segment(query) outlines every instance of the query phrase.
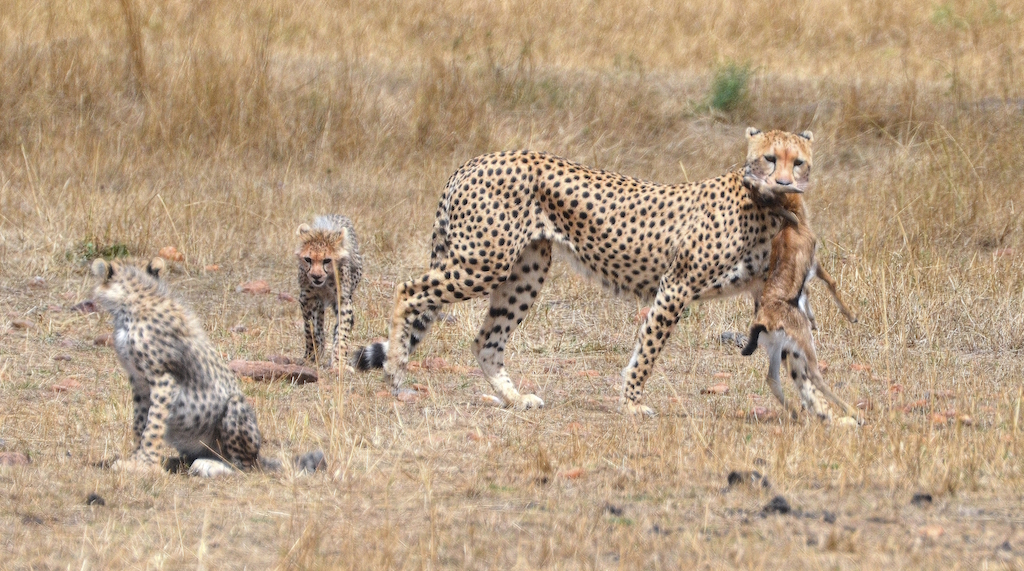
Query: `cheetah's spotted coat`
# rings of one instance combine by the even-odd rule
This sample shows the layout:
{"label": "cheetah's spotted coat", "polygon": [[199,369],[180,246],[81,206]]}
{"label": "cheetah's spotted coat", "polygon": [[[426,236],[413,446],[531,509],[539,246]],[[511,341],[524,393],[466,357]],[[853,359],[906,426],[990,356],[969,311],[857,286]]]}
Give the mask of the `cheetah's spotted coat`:
{"label": "cheetah's spotted coat", "polygon": [[639,401],[646,381],[683,308],[693,302],[760,290],[766,277],[771,239],[785,220],[775,212],[774,185],[806,185],[810,170],[810,142],[808,137],[776,131],[762,134],[759,140],[779,158],[768,164],[760,151],[745,167],[708,180],[670,186],[590,168],[547,153],[526,151],[506,152],[475,157],[452,174],[438,207],[433,231],[430,270],[421,277],[399,285],[388,340],[359,350],[354,363],[360,370],[382,365],[396,389],[403,383],[410,351],[424,338],[442,305],[487,295],[491,305],[472,347],[486,378],[508,406],[524,409],[544,406],[536,395],[518,393],[506,372],[503,359],[507,340],[534,303],[549,270],[553,244],[565,248],[580,265],[610,289],[653,301],[652,308],[641,325],[635,349],[623,373],[622,402],[627,412],[651,414]]}

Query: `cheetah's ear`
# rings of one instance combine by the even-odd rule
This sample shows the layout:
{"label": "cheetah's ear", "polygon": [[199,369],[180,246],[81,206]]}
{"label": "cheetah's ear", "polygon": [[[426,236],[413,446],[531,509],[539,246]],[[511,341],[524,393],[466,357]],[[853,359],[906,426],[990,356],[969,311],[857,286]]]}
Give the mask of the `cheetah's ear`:
{"label": "cheetah's ear", "polygon": [[746,135],[748,139],[752,138],[757,135],[761,134],[761,130],[758,129],[754,127],[748,127],[746,130]]}
{"label": "cheetah's ear", "polygon": [[90,268],[90,271],[93,276],[99,278],[104,281],[106,281],[112,278],[114,271],[114,266],[101,258],[95,259]]}
{"label": "cheetah's ear", "polygon": [[808,130],[807,130],[800,133],[799,132],[799,136],[807,140],[808,141],[813,141],[813,135],[812,131]]}
{"label": "cheetah's ear", "polygon": [[166,268],[166,263],[164,259],[160,257],[154,257],[149,263],[146,267],[146,273],[157,279],[161,278],[160,277],[160,273]]}
{"label": "cheetah's ear", "polygon": [[296,231],[296,236],[303,236],[311,231],[311,227],[305,223],[299,225]]}

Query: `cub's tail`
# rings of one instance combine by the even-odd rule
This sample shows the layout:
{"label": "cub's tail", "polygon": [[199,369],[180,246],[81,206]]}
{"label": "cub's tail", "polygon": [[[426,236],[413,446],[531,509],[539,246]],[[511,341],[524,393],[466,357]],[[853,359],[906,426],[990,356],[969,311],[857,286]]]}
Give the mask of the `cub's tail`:
{"label": "cub's tail", "polygon": [[383,368],[387,356],[388,346],[388,341],[375,342],[365,346],[357,347],[350,359],[350,363],[353,368],[360,371],[364,371]]}

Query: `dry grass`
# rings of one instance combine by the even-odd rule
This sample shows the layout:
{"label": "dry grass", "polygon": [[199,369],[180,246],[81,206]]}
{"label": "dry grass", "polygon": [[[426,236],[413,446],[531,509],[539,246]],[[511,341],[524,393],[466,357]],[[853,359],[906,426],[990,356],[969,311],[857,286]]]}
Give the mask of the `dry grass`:
{"label": "dry grass", "polygon": [[[878,567],[1023,567],[1021,381],[1024,375],[1024,201],[1021,194],[1024,66],[1021,6],[999,1],[675,2],[338,2],[35,2],[0,0],[0,450],[31,453],[28,467],[0,467],[0,568],[115,567],[485,568]],[[393,284],[424,269],[431,218],[445,179],[458,164],[481,152],[529,146],[652,180],[691,180],[720,173],[742,160],[745,125],[816,131],[816,181],[809,199],[825,263],[863,319],[852,327],[818,294],[820,357],[832,364],[826,378],[846,399],[871,401],[860,430],[736,418],[758,406],[777,411],[763,380],[765,361],[716,344],[718,332],[745,327],[752,307],[744,298],[698,306],[680,325],[647,390],[660,417],[638,425],[614,413],[617,375],[632,347],[636,302],[612,299],[561,266],[511,346],[511,371],[536,386],[550,408],[524,415],[477,405],[484,380],[459,370],[418,372],[431,396],[411,405],[380,395],[379,375],[354,376],[310,387],[245,385],[257,408],[268,454],[284,458],[315,447],[326,450],[330,468],[312,477],[250,475],[212,482],[173,477],[139,480],[90,467],[88,463],[128,449],[129,391],[111,350],[92,346],[91,338],[110,329],[109,318],[67,311],[92,289],[82,260],[100,253],[147,257],[172,244],[187,256],[168,278],[226,355],[250,358],[302,352],[297,304],[233,293],[242,280],[266,278],[277,291],[293,291],[292,230],[318,212],[343,212],[357,222],[369,273],[357,296],[357,340],[385,334]],[[469,346],[484,306],[473,301],[454,308],[418,355],[472,368]],[[745,97],[715,109],[709,85],[727,67],[751,71]],[[765,471],[773,491],[721,490],[733,469]],[[760,517],[760,509],[776,492],[788,498],[801,515]],[[727,396],[699,395],[715,373],[731,373]],[[972,424],[934,424],[933,414],[970,415]],[[918,491],[934,494],[932,507],[908,504]],[[75,378],[82,387],[55,393],[51,386]],[[88,493],[104,496],[106,507],[86,507]],[[945,534],[932,538],[921,531],[937,524]]]}

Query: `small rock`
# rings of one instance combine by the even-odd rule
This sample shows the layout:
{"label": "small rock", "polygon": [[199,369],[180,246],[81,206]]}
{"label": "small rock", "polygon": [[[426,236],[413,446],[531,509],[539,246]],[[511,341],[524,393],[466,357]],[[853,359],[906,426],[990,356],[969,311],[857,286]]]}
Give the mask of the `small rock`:
{"label": "small rock", "polygon": [[727,476],[727,482],[729,487],[734,487],[740,485],[750,485],[767,489],[770,488],[770,483],[759,471],[731,471]]}
{"label": "small rock", "polygon": [[204,271],[209,272],[216,272],[220,270],[220,266],[216,264],[210,264],[204,266]]}
{"label": "small rock", "polygon": [[559,474],[562,477],[567,479],[574,480],[579,478],[583,476],[585,472],[583,468],[577,467],[565,471]]}
{"label": "small rock", "polygon": [[422,399],[424,395],[416,390],[400,389],[395,395],[395,397],[398,401],[406,403],[413,403]]}
{"label": "small rock", "polygon": [[857,372],[870,372],[872,368],[868,365],[857,363],[853,363],[850,365],[850,369]]}
{"label": "small rock", "polygon": [[231,328],[230,332],[238,334],[244,333],[247,329],[245,325],[241,324],[237,324],[237,325]]}
{"label": "small rock", "polygon": [[69,377],[64,379],[58,383],[55,384],[50,387],[51,391],[58,394],[68,392],[80,388],[81,386],[80,382],[74,378]]}
{"label": "small rock", "polygon": [[65,354],[59,354],[53,357],[53,361],[58,361],[69,362],[73,359],[71,355]]}
{"label": "small rock", "polygon": [[16,319],[11,321],[11,328],[18,330],[27,330],[35,328],[35,324],[28,320],[22,319]]}
{"label": "small rock", "polygon": [[95,493],[89,493],[86,499],[86,505],[95,506],[105,506],[105,501],[102,497]]}
{"label": "small rock", "polygon": [[906,405],[902,409],[904,413],[908,413],[912,412],[916,410],[923,409],[927,407],[927,399],[920,399],[912,402]]}
{"label": "small rock", "polygon": [[701,390],[701,394],[724,395],[728,393],[729,389],[729,385],[725,383],[719,383]]}
{"label": "small rock", "polygon": [[438,322],[443,323],[453,324],[458,322],[458,318],[454,315],[446,312],[437,312],[436,318]]}
{"label": "small rock", "polygon": [[429,393],[429,386],[418,383],[414,383],[410,386],[413,390],[421,393]]}
{"label": "small rock", "polygon": [[498,397],[493,395],[486,394],[478,396],[478,399],[481,404],[487,406],[504,407],[504,401]]}
{"label": "small rock", "polygon": [[296,364],[291,358],[286,356],[280,355],[270,355],[267,359],[267,361],[280,365],[285,365]]}
{"label": "small rock", "polygon": [[919,534],[924,537],[934,540],[942,536],[945,532],[943,527],[939,525],[935,524],[922,527],[919,531]]}
{"label": "small rock", "polygon": [[114,339],[112,333],[105,333],[107,334],[102,334],[94,338],[93,343],[96,346],[114,347]]}
{"label": "small rock", "polygon": [[910,504],[918,506],[931,505],[933,501],[932,495],[927,493],[915,493],[910,500]]}
{"label": "small rock", "polygon": [[769,503],[765,505],[761,512],[764,514],[772,514],[776,513],[781,514],[788,514],[791,510],[790,504],[783,496],[779,495],[774,497]]}
{"label": "small rock", "polygon": [[608,513],[613,516],[618,517],[622,516],[624,512],[623,508],[614,505],[610,503],[606,502],[603,507],[604,511]]}
{"label": "small rock", "polygon": [[848,416],[843,416],[835,419],[835,426],[857,428],[860,424],[858,419]]}
{"label": "small rock", "polygon": [[761,406],[754,406],[750,412],[750,417],[756,421],[769,422],[778,419],[779,415],[778,411]]}
{"label": "small rock", "polygon": [[77,347],[79,343],[73,339],[63,339],[58,345],[65,348],[73,348]]}
{"label": "small rock", "polygon": [[746,335],[738,332],[724,332],[719,336],[719,341],[721,344],[732,345],[739,347],[743,347],[747,344],[748,338]]}
{"label": "small rock", "polygon": [[184,255],[173,246],[167,246],[162,248],[158,252],[158,256],[166,260],[174,262],[183,262],[185,259]]}
{"label": "small rock", "polygon": [[732,373],[726,372],[717,372],[713,374],[713,378],[718,379],[729,379],[732,377]]}
{"label": "small rock", "polygon": [[959,416],[957,420],[961,424],[965,426],[972,426],[974,421],[970,415],[964,414]]}
{"label": "small rock", "polygon": [[35,276],[30,280],[28,286],[35,288],[45,288],[47,284],[44,278],[40,276]]}
{"label": "small rock", "polygon": [[99,311],[99,308],[94,301],[90,300],[85,300],[85,301],[77,303],[71,307],[71,311],[76,311],[87,314],[92,313]]}
{"label": "small rock", "polygon": [[240,284],[236,288],[236,293],[246,293],[254,295],[271,293],[271,289],[268,283],[263,280],[255,280]]}
{"label": "small rock", "polygon": [[278,301],[284,302],[288,303],[296,301],[296,298],[290,294],[286,292],[280,292],[277,296]]}
{"label": "small rock", "polygon": [[639,309],[635,318],[635,323],[643,323],[647,318],[651,310],[650,306],[646,306]]}
{"label": "small rock", "polygon": [[945,426],[948,421],[948,417],[942,414],[936,413],[931,416],[931,423],[936,426]]}
{"label": "small rock", "polygon": [[578,373],[578,377],[579,376],[590,378],[596,378],[601,376],[601,372],[594,370],[583,370]]}
{"label": "small rock", "polygon": [[27,455],[20,452],[2,452],[0,455],[0,466],[12,466],[27,465],[30,463],[30,459]]}
{"label": "small rock", "polygon": [[324,453],[320,450],[314,450],[296,458],[296,467],[299,473],[306,473],[311,474],[320,470],[324,470],[327,466]]}

